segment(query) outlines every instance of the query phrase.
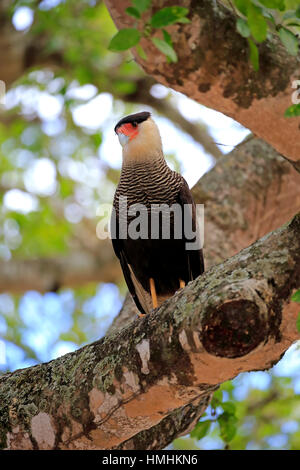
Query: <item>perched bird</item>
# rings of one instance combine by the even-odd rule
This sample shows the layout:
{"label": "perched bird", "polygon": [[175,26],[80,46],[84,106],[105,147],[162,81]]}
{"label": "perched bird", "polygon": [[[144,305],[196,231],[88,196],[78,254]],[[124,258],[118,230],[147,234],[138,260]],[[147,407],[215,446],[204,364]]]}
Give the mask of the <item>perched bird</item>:
{"label": "perched bird", "polygon": [[[189,222],[195,234],[197,229],[195,204],[185,179],[179,174],[168,167],[163,154],[161,137],[158,129],[149,112],[142,112],[123,117],[115,127],[115,131],[123,148],[123,160],[120,180],[115,193],[113,205],[114,221],[111,225],[112,240],[114,251],[119,259],[128,288],[142,316],[159,306],[187,283],[204,272],[204,264],[202,250],[199,245],[196,250],[188,248],[186,243],[192,241],[185,236],[184,224]],[[140,232],[136,235],[124,234],[124,229],[130,228],[130,223],[135,220],[129,209],[138,205],[144,208],[143,228],[137,223],[132,226]],[[170,235],[164,236],[164,224],[168,219],[170,224]],[[173,206],[180,209],[179,218],[169,210]],[[162,207],[161,214],[157,208]],[[120,227],[123,223],[123,233]],[[185,205],[188,209],[184,212]]]}

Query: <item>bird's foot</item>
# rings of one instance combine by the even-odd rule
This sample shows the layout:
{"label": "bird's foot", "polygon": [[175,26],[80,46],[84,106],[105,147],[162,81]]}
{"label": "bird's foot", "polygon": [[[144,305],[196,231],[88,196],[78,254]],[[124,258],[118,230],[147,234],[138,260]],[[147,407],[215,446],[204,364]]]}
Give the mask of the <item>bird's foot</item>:
{"label": "bird's foot", "polygon": [[146,314],[140,313],[138,313],[138,317],[140,317],[141,318],[146,316]]}

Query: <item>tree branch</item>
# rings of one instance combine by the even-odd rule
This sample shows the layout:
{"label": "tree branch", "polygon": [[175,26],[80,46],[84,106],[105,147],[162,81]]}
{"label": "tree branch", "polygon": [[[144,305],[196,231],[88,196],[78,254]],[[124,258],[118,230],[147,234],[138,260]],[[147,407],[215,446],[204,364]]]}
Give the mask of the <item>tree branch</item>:
{"label": "tree branch", "polygon": [[65,256],[34,259],[20,259],[16,258],[9,261],[0,261],[0,292],[7,292],[20,293],[29,290],[36,290],[42,292],[56,290],[60,287],[64,286],[75,287],[90,282],[118,282],[121,277],[121,272],[118,261],[113,254],[110,241],[99,242],[99,252],[97,256],[86,250],[73,250],[69,256]]}
{"label": "tree branch", "polygon": [[[236,30],[236,19],[231,11],[218,2],[210,0],[187,0],[183,3],[190,10],[189,17],[192,23],[169,26],[168,30],[171,34],[173,43],[179,59],[177,63],[167,64],[164,54],[160,54],[149,39],[142,39],[142,45],[147,53],[147,61],[143,60],[135,53],[135,58],[145,71],[159,82],[181,92],[200,103],[217,110],[235,119],[255,134],[271,144],[275,149],[295,162],[299,159],[300,149],[300,139],[296,138],[299,133],[299,118],[286,119],[283,112],[292,104],[291,98],[293,92],[292,81],[300,77],[299,59],[288,54],[276,36],[259,45],[260,69],[255,73],[249,59],[249,50],[247,42]],[[124,13],[130,1],[118,0],[106,0],[106,4],[118,28],[132,27],[134,20]],[[152,13],[161,7],[161,0],[152,0]]]}
{"label": "tree branch", "polygon": [[143,103],[148,105],[166,117],[190,136],[204,148],[204,150],[210,154],[216,159],[220,158],[223,154],[214,142],[213,138],[210,134],[205,123],[199,124],[190,122],[166,99],[158,99],[151,95],[150,90],[152,86],[157,82],[150,77],[146,76],[136,80],[136,92],[122,96],[123,101],[135,103]]}
{"label": "tree branch", "polygon": [[[30,448],[93,449],[130,448],[141,445],[139,434],[148,430],[147,440],[149,448],[161,448],[162,440],[158,443],[151,439],[151,429],[183,407],[207,398],[218,385],[244,371],[267,369],[279,360],[284,352],[299,336],[296,326],[297,304],[290,303],[292,292],[300,287],[300,212],[291,222],[258,241],[240,253],[202,275],[166,302],[156,311],[115,334],[51,362],[5,375],[0,379],[0,418],[3,447],[11,449]],[[165,446],[175,436],[174,430],[166,438]],[[199,404],[204,407],[206,402]]]}

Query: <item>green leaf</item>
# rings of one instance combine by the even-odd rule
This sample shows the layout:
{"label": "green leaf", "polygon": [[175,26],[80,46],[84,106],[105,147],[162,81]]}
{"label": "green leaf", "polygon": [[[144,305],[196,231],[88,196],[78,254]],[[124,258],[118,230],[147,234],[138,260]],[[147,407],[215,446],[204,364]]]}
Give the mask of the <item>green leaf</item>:
{"label": "green leaf", "polygon": [[141,17],[140,13],[136,8],[132,7],[127,7],[129,8],[126,8],[125,12],[129,15],[135,18],[139,19]]}
{"label": "green leaf", "polygon": [[221,390],[224,391],[228,392],[229,394],[234,390],[234,386],[232,382],[232,381],[229,380],[221,384]]}
{"label": "green leaf", "polygon": [[140,14],[146,11],[151,5],[151,0],[133,0],[132,3],[134,7],[138,10]]}
{"label": "green leaf", "polygon": [[147,55],[146,53],[140,44],[137,44],[136,49],[136,50],[138,54],[143,60],[147,60]]}
{"label": "green leaf", "polygon": [[240,34],[242,36],[245,38],[249,37],[251,34],[247,21],[241,18],[239,18],[236,24],[237,30]]}
{"label": "green leaf", "polygon": [[127,29],[122,29],[112,38],[108,47],[108,49],[115,52],[116,51],[121,51],[126,50],[136,45],[139,41],[141,37],[141,34],[137,29],[133,28],[129,28]]}
{"label": "green leaf", "polygon": [[256,45],[251,38],[248,38],[248,42],[250,50],[250,59],[253,67],[255,71],[258,71],[259,69],[259,53],[258,49]]}
{"label": "green leaf", "polygon": [[284,0],[259,0],[259,2],[263,5],[268,8],[275,9],[282,11],[286,10],[285,9],[285,4]]}
{"label": "green leaf", "polygon": [[178,19],[177,22],[177,23],[181,23],[186,24],[191,23],[191,19],[190,21],[187,17],[182,17]]}
{"label": "green leaf", "polygon": [[249,0],[234,0],[234,3],[237,9],[245,16],[247,16],[247,9],[250,2]]}
{"label": "green leaf", "polygon": [[285,28],[281,27],[279,31],[279,35],[282,42],[287,50],[291,55],[295,56],[298,54],[299,46],[298,38],[289,30]]}
{"label": "green leaf", "polygon": [[265,40],[267,36],[267,24],[266,20],[263,15],[261,9],[256,6],[253,4],[249,4],[248,8],[247,9],[247,16],[248,22],[252,36],[257,42],[261,42]]}
{"label": "green leaf", "polygon": [[300,18],[300,6],[299,6],[296,11],[295,14],[297,18]]}
{"label": "green leaf", "polygon": [[[284,115],[286,117],[295,117],[300,116],[300,104],[294,104],[292,105],[286,109]],[[293,301],[293,298],[292,299]]]}
{"label": "green leaf", "polygon": [[300,288],[291,298],[292,301],[300,303]]}
{"label": "green leaf", "polygon": [[211,425],[211,421],[207,420],[207,421],[198,422],[195,427],[190,434],[191,436],[192,437],[197,439],[198,440],[202,439],[209,431],[210,425]]}
{"label": "green leaf", "polygon": [[222,439],[227,443],[231,441],[234,437],[237,431],[237,425],[236,427],[237,419],[234,415],[229,414],[225,411],[220,417],[219,415],[218,421],[220,428],[220,434]]}
{"label": "green leaf", "polygon": [[176,53],[172,46],[165,41],[158,38],[151,38],[151,39],[155,46],[173,62],[177,62],[178,60]]}
{"label": "green leaf", "polygon": [[231,415],[234,415],[236,410],[236,407],[234,403],[232,402],[225,402],[221,404],[221,406],[225,412],[226,412]]}
{"label": "green leaf", "polygon": [[300,313],[299,311],[298,317],[296,323],[297,329],[299,333],[300,331]]}
{"label": "green leaf", "polygon": [[213,395],[213,399],[217,400],[218,402],[222,402],[223,398],[223,393],[221,389],[219,389],[215,391]]}
{"label": "green leaf", "polygon": [[170,34],[165,30],[163,28],[162,32],[163,30],[163,34],[165,42],[171,46],[172,48],[173,46],[172,39]]}
{"label": "green leaf", "polygon": [[161,28],[174,23],[181,19],[187,15],[189,11],[187,8],[176,6],[172,6],[174,7],[167,7],[163,8],[157,12],[153,15],[150,21],[152,27],[157,28]]}

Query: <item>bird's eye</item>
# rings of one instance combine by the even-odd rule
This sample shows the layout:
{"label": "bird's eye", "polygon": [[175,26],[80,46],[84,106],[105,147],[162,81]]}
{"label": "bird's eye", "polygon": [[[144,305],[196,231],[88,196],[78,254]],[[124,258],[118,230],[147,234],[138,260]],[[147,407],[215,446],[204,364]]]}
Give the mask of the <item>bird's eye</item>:
{"label": "bird's eye", "polygon": [[132,125],[135,129],[136,128],[138,124],[136,123],[138,122],[133,122]]}

